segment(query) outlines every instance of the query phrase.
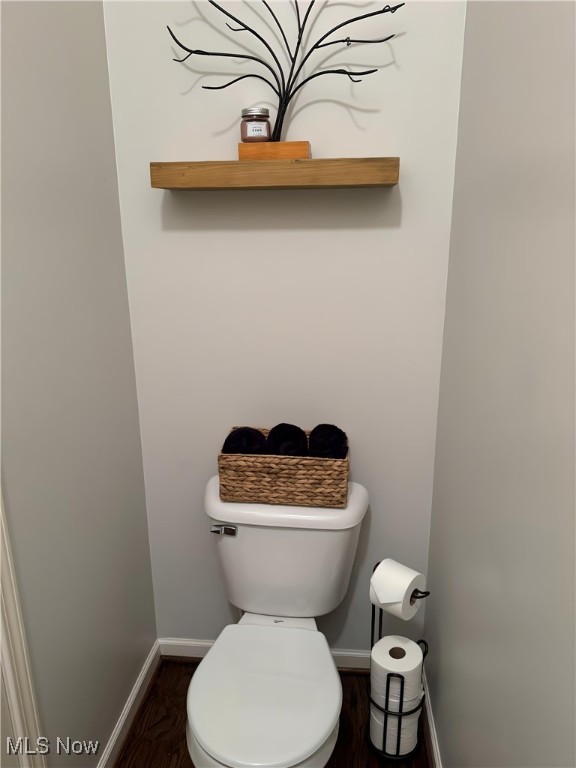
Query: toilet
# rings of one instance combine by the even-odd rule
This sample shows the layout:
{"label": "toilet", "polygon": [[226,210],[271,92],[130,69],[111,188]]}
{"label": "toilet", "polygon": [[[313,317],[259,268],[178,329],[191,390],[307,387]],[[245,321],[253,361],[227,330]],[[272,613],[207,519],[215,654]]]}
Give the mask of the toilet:
{"label": "toilet", "polygon": [[347,508],[341,509],[221,502],[218,476],[208,482],[205,494],[205,510],[208,515],[229,601],[244,612],[239,622],[225,627],[198,667],[188,688],[186,737],[189,753],[196,768],[324,768],[336,744],[342,698],[341,682],[325,636],[317,629],[315,618],[334,610],[346,595],[361,526],[368,504],[368,493],[362,485],[350,482]]}

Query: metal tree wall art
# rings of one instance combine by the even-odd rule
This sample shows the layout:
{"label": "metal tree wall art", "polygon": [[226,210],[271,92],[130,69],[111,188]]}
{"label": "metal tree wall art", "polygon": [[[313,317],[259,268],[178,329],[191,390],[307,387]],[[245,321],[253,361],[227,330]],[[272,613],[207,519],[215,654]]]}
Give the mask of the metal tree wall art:
{"label": "metal tree wall art", "polygon": [[[324,69],[305,75],[304,68],[313,54],[330,46],[349,46],[361,44],[382,44],[393,38],[393,34],[373,39],[356,38],[346,34],[352,26],[364,20],[395,12],[405,4],[404,2],[392,6],[388,5],[374,11],[358,15],[343,21],[322,34],[313,43],[305,42],[307,30],[311,30],[310,18],[317,0],[311,0],[304,12],[301,0],[291,0],[295,13],[295,27],[291,42],[278,17],[267,0],[261,0],[266,13],[271,16],[273,24],[278,27],[285,53],[277,50],[254,28],[212,0],[207,1],[234,24],[226,22],[226,26],[234,32],[246,32],[253,36],[265,50],[261,56],[237,52],[208,51],[189,47],[179,40],[169,26],[168,30],[174,42],[187,54],[173,60],[180,63],[187,61],[192,56],[211,56],[250,61],[258,66],[259,71],[243,74],[221,85],[201,86],[208,90],[222,90],[250,77],[264,81],[272,89],[278,100],[277,114],[271,137],[271,141],[280,141],[288,108],[294,98],[304,86],[314,79],[329,75],[345,76],[353,82],[360,82],[362,77],[375,73],[380,67],[355,71],[346,68]],[[330,38],[345,29],[344,37]],[[287,59],[283,67],[280,59]]]}

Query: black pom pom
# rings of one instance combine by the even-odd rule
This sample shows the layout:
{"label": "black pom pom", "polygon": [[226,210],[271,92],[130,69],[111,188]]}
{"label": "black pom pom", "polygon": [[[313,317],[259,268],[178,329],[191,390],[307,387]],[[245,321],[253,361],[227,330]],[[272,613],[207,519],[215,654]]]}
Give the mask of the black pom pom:
{"label": "black pom pom", "polygon": [[240,427],[233,430],[227,437],[222,448],[222,453],[233,454],[266,454],[267,452],[265,435],[257,429],[250,427]]}
{"label": "black pom pom", "polygon": [[275,455],[304,456],[308,456],[308,442],[306,434],[301,428],[291,424],[281,423],[272,428],[268,434],[267,441],[268,453]]}
{"label": "black pom pom", "polygon": [[339,459],[345,458],[348,452],[348,442],[346,434],[336,426],[328,424],[319,424],[311,432],[309,436],[309,455],[315,457]]}

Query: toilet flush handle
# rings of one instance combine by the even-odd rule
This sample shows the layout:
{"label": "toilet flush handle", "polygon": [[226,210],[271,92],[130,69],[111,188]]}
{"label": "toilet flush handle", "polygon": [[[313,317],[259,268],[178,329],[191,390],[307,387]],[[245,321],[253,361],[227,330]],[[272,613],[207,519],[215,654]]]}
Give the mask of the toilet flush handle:
{"label": "toilet flush handle", "polygon": [[214,533],[221,535],[236,536],[238,530],[236,526],[228,525],[212,525],[210,531]]}

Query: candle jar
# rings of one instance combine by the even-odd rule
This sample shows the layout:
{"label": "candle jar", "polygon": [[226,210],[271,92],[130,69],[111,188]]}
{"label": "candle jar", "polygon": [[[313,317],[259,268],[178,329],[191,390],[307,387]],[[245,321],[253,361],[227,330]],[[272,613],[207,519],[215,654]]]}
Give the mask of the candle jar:
{"label": "candle jar", "polygon": [[241,133],[242,142],[265,142],[270,141],[271,133],[269,118],[269,110],[264,107],[251,107],[242,110]]}

